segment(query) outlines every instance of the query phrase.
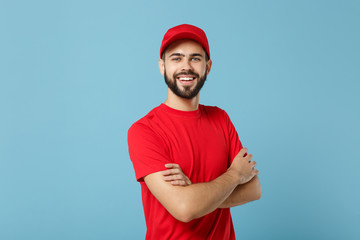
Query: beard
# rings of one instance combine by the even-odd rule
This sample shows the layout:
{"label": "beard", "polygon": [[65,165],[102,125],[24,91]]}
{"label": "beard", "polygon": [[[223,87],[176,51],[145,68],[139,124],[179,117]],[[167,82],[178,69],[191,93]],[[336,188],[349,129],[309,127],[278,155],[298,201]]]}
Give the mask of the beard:
{"label": "beard", "polygon": [[[172,79],[169,78],[166,73],[166,69],[165,68],[164,74],[164,78],[167,85],[172,92],[176,95],[182,98],[189,99],[191,99],[195,97],[199,93],[205,82],[207,77],[206,73],[202,76],[201,77],[196,73],[190,70],[185,72],[186,71],[182,72],[173,75]],[[195,86],[196,87],[188,86],[183,86],[183,89],[180,89],[177,83],[176,77],[180,75],[191,75],[195,76],[198,80]]]}

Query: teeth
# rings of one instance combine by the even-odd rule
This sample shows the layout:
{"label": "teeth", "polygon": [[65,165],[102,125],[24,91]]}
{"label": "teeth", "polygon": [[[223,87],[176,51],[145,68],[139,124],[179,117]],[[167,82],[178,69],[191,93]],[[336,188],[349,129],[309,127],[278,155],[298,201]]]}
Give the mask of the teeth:
{"label": "teeth", "polygon": [[179,80],[185,81],[189,81],[194,79],[192,78],[186,78],[182,77],[184,78],[179,78]]}

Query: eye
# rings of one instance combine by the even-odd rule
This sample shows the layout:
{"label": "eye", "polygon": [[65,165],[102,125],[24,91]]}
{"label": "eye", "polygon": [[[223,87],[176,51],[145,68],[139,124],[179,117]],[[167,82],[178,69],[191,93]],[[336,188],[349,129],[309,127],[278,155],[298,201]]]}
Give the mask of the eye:
{"label": "eye", "polygon": [[193,60],[191,61],[200,61],[202,59],[195,57],[191,59]]}
{"label": "eye", "polygon": [[180,58],[179,57],[175,57],[175,58],[170,59],[173,61],[180,61]]}

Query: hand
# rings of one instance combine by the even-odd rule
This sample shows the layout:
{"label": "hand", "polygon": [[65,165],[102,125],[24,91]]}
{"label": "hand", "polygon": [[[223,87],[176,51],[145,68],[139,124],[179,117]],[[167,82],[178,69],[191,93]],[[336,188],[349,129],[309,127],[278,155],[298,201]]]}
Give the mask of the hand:
{"label": "hand", "polygon": [[256,175],[258,175],[259,171],[253,168],[257,165],[255,161],[251,161],[252,157],[253,157],[252,154],[247,154],[248,148],[244,148],[239,151],[239,152],[235,158],[234,158],[229,170],[234,172],[238,178],[239,180],[239,184],[243,184],[249,181]]}
{"label": "hand", "polygon": [[169,169],[167,170],[162,171],[162,173],[166,182],[170,182],[172,185],[177,186],[187,186],[191,184],[192,184],[190,180],[182,171],[182,170],[178,164],[168,163],[170,164],[165,164],[165,167]]}

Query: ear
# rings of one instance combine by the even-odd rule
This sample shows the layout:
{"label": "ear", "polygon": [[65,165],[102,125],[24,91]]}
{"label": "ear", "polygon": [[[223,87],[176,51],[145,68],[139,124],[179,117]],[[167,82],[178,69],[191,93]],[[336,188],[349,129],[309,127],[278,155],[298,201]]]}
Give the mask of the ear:
{"label": "ear", "polygon": [[159,68],[161,75],[163,75],[164,77],[165,67],[163,59],[160,58],[158,62],[159,66]]}
{"label": "ear", "polygon": [[212,61],[213,60],[209,59],[206,64],[206,68],[207,66],[206,71],[207,69],[206,74],[207,76],[210,72],[212,65]]}

